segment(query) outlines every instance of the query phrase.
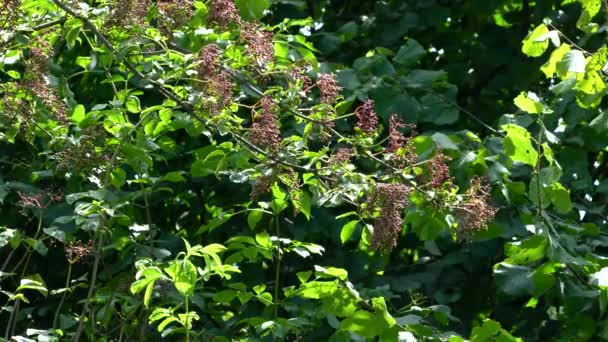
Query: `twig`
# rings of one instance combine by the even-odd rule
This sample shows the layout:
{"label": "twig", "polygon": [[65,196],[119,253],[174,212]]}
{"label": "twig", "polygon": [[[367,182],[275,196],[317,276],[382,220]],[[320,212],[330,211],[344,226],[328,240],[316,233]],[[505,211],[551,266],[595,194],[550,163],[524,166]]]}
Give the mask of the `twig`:
{"label": "twig", "polygon": [[[103,248],[104,238],[103,234],[99,234],[97,245],[97,249],[95,253],[95,257],[91,277],[91,282],[88,289],[87,297],[85,301],[84,306],[79,318],[79,323],[73,339],[73,341],[78,342],[84,328],[84,317],[88,314],[89,310],[90,301],[93,295],[96,283],[97,275],[99,267],[100,260],[103,252]],[[91,323],[94,324],[94,322]]]}
{"label": "twig", "polygon": [[454,107],[474,120],[491,132],[495,134],[500,136],[504,136],[504,134],[487,124],[476,115],[471,112],[458,104],[450,100],[443,95],[441,94],[435,94],[444,100],[445,102]]}
{"label": "twig", "polygon": [[587,55],[591,55],[591,53],[581,47],[574,42],[565,34],[555,26],[551,23],[549,23],[548,26],[552,28],[554,30],[558,32],[560,36],[564,38],[567,42],[578,49],[582,52]]}
{"label": "twig", "polygon": [[274,302],[273,312],[273,316],[276,322],[278,316],[279,302],[279,298],[280,292],[279,294],[280,282],[280,276],[281,258],[282,260],[281,251],[280,227],[279,218],[279,214],[276,214],[274,218],[277,240],[276,260],[275,265],[275,281],[274,296],[273,300]]}
{"label": "twig", "polygon": [[[93,267],[93,271],[91,277],[91,281],[83,309],[80,315],[79,322],[76,332],[73,339],[74,342],[78,342],[84,328],[84,318],[89,311],[89,307],[91,299],[92,298],[96,282],[97,274],[102,253],[103,243],[103,231],[99,234],[98,241],[98,246],[95,257]],[[152,112],[148,112],[132,127],[130,132],[124,136],[116,147],[111,157],[108,168],[106,171],[103,187],[106,188],[111,183],[110,178],[111,173],[118,159],[119,152],[126,142],[127,138],[134,131],[143,123]],[[104,226],[105,217],[103,214],[100,218],[100,227]]]}
{"label": "twig", "polygon": [[63,23],[66,19],[62,17],[58,19],[45,23],[35,26],[30,30],[20,30],[15,32],[10,35],[7,39],[0,43],[0,49],[4,47],[14,40],[17,37],[18,33],[25,33],[38,31],[59,24]]}

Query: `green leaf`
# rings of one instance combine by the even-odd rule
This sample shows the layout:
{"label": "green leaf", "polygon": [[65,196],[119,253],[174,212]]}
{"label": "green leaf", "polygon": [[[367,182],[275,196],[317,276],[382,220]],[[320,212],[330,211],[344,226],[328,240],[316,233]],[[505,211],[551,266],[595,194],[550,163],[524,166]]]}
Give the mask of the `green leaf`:
{"label": "green leaf", "polygon": [[344,269],[340,268],[330,267],[326,268],[321,266],[316,265],[314,266],[315,270],[315,275],[320,278],[323,277],[337,278],[345,281],[346,280],[348,276],[348,272]]}
{"label": "green leaf", "polygon": [[76,58],[76,64],[80,66],[84,69],[87,70],[92,62],[92,58],[90,57],[89,57],[80,56]]}
{"label": "green leaf", "polygon": [[193,295],[195,286],[197,281],[197,272],[196,268],[192,262],[188,260],[173,261],[170,266],[167,268],[165,270],[173,280],[174,285],[176,289],[181,295],[185,296],[189,296]]}
{"label": "green leaf", "polygon": [[129,96],[126,101],[125,105],[128,111],[132,113],[137,113],[141,112],[141,110],[140,101],[138,97],[134,96]]}
{"label": "green leaf", "polygon": [[235,4],[239,10],[241,17],[246,20],[255,20],[260,19],[263,15],[265,10],[270,7],[270,0],[235,0]]}
{"label": "green leaf", "polygon": [[406,42],[405,44],[400,47],[396,55],[393,59],[395,63],[405,66],[411,66],[416,64],[426,53],[425,49],[415,40],[410,38]]}
{"label": "green leaf", "polygon": [[138,293],[147,286],[149,282],[162,278],[163,275],[161,270],[157,267],[146,267],[141,273],[138,280],[131,284],[130,289],[131,293],[136,294]]}
{"label": "green leaf", "polygon": [[208,154],[203,160],[197,160],[192,164],[191,168],[191,172],[193,177],[202,177],[207,176],[216,172],[221,165],[222,161],[226,158],[226,154],[222,149],[217,149]]}
{"label": "green leaf", "polygon": [[570,199],[570,191],[564,187],[561,183],[555,182],[550,185],[549,190],[550,195],[549,195],[551,202],[554,206],[557,211],[564,214],[569,212],[574,208]]}
{"label": "green leaf", "polygon": [[287,58],[288,56],[289,46],[287,42],[283,41],[276,41],[274,44],[274,53],[277,58]]}
{"label": "green leaf", "polygon": [[180,171],[171,171],[173,172],[169,172],[162,177],[162,180],[174,183],[178,183],[186,181],[186,180],[183,175],[186,172]]}
{"label": "green leaf", "polygon": [[589,126],[595,130],[599,133],[602,133],[608,131],[608,112],[603,111],[597,116],[589,123]]}
{"label": "green leaf", "polygon": [[551,78],[555,74],[557,69],[557,65],[571,48],[568,44],[562,44],[561,46],[553,51],[549,59],[546,63],[541,66],[541,69],[547,78]]}
{"label": "green leaf", "polygon": [[125,184],[126,180],[126,173],[122,168],[118,167],[114,169],[113,169],[111,173],[110,174],[110,181],[112,185],[118,189],[119,189]]}
{"label": "green leaf", "polygon": [[549,35],[548,37],[549,30],[544,24],[540,24],[542,25],[537,26],[533,31],[529,33],[523,41],[522,52],[528,56],[532,57],[536,57],[541,56],[545,52],[548,47],[549,41],[548,43]]}
{"label": "green leaf", "polygon": [[535,235],[519,242],[510,242],[505,245],[505,254],[508,256],[505,262],[518,265],[525,265],[533,263],[545,257],[545,254],[548,244],[547,240],[541,235]]}
{"label": "green leaf", "polygon": [[519,108],[525,112],[532,114],[541,114],[543,110],[543,105],[537,95],[531,92],[526,93],[522,91],[514,100],[514,104]]}
{"label": "green leaf", "polygon": [[11,78],[15,79],[19,79],[21,78],[21,74],[18,72],[14,70],[10,70],[6,72]]}
{"label": "green leaf", "polygon": [[513,336],[507,331],[501,327],[500,323],[497,322],[490,319],[486,319],[481,326],[477,326],[473,328],[471,333],[470,340],[472,342],[485,342],[489,341],[506,342],[515,342],[522,341],[522,338],[517,338]]}
{"label": "green leaf", "polygon": [[340,329],[353,332],[368,339],[372,339],[377,336],[382,334],[384,330],[389,328],[384,319],[380,315],[363,310],[359,310],[349,317],[343,320],[340,324]]}
{"label": "green leaf", "polygon": [[85,108],[83,105],[79,104],[80,105],[77,105],[72,114],[71,118],[73,122],[78,123],[79,123],[84,120],[85,116]]}
{"label": "green leaf", "polygon": [[350,239],[350,238],[354,232],[359,222],[358,220],[353,220],[343,225],[343,226],[341,230],[340,237],[342,244],[343,244]]}
{"label": "green leaf", "polygon": [[262,220],[264,213],[259,210],[249,211],[247,218],[247,221],[248,225],[252,230],[255,229],[256,225]]}
{"label": "green leaf", "polygon": [[608,61],[608,46],[604,45],[593,54],[587,63],[586,70],[589,71],[601,71],[605,66]]}
{"label": "green leaf", "polygon": [[530,133],[523,127],[513,124],[502,125],[501,127],[507,134],[503,141],[503,145],[505,149],[505,153],[514,161],[521,162],[533,166],[535,166],[538,160],[538,153],[533,147]]}
{"label": "green leaf", "polygon": [[432,136],[433,141],[437,144],[437,147],[441,150],[459,151],[458,147],[448,135],[439,132],[435,132]]}
{"label": "green leaf", "polygon": [[586,68],[586,62],[585,57],[582,51],[578,50],[568,50],[562,58],[557,64],[556,69],[558,75],[561,79],[565,79],[569,77],[571,73],[584,73]]}
{"label": "green leaf", "polygon": [[425,122],[430,122],[437,125],[448,125],[457,122],[459,117],[459,111],[448,101],[442,96],[434,94],[427,94],[421,98],[420,104],[422,105],[420,116],[420,121]]}
{"label": "green leaf", "polygon": [[25,277],[20,280],[20,284],[16,291],[16,292],[20,292],[24,290],[33,290],[41,293],[45,298],[48,294],[48,290],[44,281],[40,274],[35,274],[31,275]]}
{"label": "green leaf", "polygon": [[582,11],[581,15],[577,21],[576,26],[580,29],[588,33],[592,33],[598,30],[598,25],[594,23],[591,23],[591,21],[596,14],[600,11],[602,4],[601,0],[579,0],[582,6]]}
{"label": "green leaf", "polygon": [[494,271],[494,276],[498,289],[502,292],[510,296],[516,297],[533,295],[534,291],[534,284],[532,278],[533,269],[523,266],[514,265],[505,262],[498,264]]}
{"label": "green leaf", "polygon": [[308,221],[309,219],[310,221],[311,213],[311,208],[312,204],[310,195],[307,192],[303,192],[300,197],[299,205],[298,209],[304,214]]}
{"label": "green leaf", "polygon": [[286,193],[281,189],[279,185],[275,183],[272,187],[272,192],[273,198],[271,208],[272,208],[274,213],[276,214],[281,212],[282,211],[287,208],[286,195]]}
{"label": "green leaf", "polygon": [[377,313],[381,313],[384,320],[387,326],[390,327],[394,326],[397,322],[393,316],[389,314],[387,306],[384,298],[382,297],[377,297],[372,299],[372,305]]}
{"label": "green leaf", "polygon": [[308,283],[302,284],[294,294],[303,298],[314,299],[319,299],[331,296],[337,291],[338,287],[338,280],[334,281],[313,281]]}

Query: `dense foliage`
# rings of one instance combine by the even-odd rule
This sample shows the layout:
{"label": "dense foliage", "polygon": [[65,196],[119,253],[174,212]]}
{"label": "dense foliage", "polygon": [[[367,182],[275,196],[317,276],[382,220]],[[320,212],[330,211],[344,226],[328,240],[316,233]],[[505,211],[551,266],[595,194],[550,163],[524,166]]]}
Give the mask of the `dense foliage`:
{"label": "dense foliage", "polygon": [[3,0],[0,4],[0,303],[0,341],[131,341],[138,340],[249,341],[284,340],[361,341],[608,341],[608,235],[606,231],[608,115],[602,110],[606,94],[608,2],[599,0],[420,1],[236,0]]}

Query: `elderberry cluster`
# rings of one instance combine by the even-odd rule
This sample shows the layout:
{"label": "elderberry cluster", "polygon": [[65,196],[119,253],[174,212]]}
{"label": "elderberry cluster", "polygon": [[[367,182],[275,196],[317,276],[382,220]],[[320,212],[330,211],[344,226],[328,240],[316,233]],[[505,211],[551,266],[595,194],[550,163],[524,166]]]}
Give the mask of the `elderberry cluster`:
{"label": "elderberry cluster", "polygon": [[381,183],[377,183],[368,198],[366,205],[369,209],[374,211],[379,210],[379,215],[375,222],[373,231],[372,248],[378,251],[389,251],[396,247],[399,235],[401,234],[403,224],[402,213],[409,203],[409,195],[412,189],[404,184],[394,183],[395,184]]}
{"label": "elderberry cluster", "polygon": [[252,143],[259,147],[264,148],[272,152],[277,152],[279,148],[281,140],[281,136],[279,130],[275,113],[277,110],[277,106],[270,97],[264,97],[259,101],[260,110],[255,114],[253,124],[250,131],[250,139]]}
{"label": "elderberry cluster", "polygon": [[370,133],[376,130],[379,121],[376,113],[374,109],[374,101],[368,98],[364,103],[355,110],[355,114],[358,120],[357,127],[366,133]]}

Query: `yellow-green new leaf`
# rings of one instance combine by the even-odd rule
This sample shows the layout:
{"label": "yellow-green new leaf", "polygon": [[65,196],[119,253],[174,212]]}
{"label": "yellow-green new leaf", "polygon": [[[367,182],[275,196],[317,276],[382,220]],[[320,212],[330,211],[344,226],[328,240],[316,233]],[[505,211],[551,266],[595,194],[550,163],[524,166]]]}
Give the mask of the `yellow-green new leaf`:
{"label": "yellow-green new leaf", "polygon": [[557,63],[559,63],[567,52],[572,48],[567,44],[562,44],[561,46],[553,51],[549,59],[546,63],[541,66],[541,69],[548,79],[550,78],[556,73]]}
{"label": "yellow-green new leaf", "polygon": [[503,142],[506,154],[514,161],[524,163],[533,166],[535,166],[538,160],[538,153],[533,147],[530,133],[524,128],[520,126],[512,124],[502,125],[501,127],[507,134]]}
{"label": "yellow-green new leaf", "polygon": [[536,57],[540,56],[545,52],[548,47],[549,41],[549,31],[546,25],[542,24],[538,26],[530,33],[527,36],[523,41],[522,52],[531,57]]}
{"label": "yellow-green new leaf", "polygon": [[522,92],[514,99],[514,103],[517,107],[526,112],[530,114],[541,114],[543,110],[543,106],[536,94],[529,92],[528,93]]}
{"label": "yellow-green new leaf", "polygon": [[582,12],[576,24],[577,28],[578,28],[588,33],[592,33],[598,30],[598,24],[594,23],[591,23],[591,21],[601,8],[602,4],[601,0],[579,0],[582,6]]}

